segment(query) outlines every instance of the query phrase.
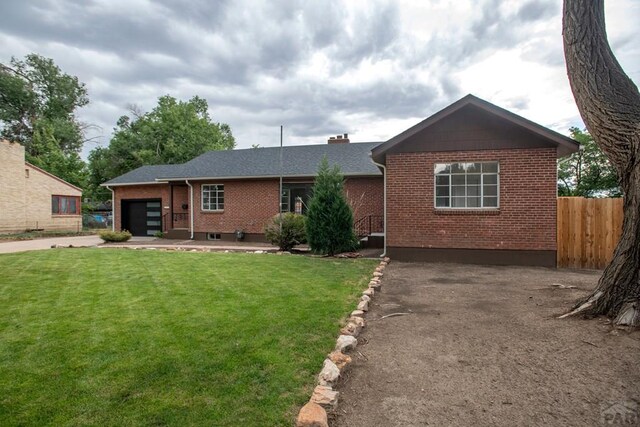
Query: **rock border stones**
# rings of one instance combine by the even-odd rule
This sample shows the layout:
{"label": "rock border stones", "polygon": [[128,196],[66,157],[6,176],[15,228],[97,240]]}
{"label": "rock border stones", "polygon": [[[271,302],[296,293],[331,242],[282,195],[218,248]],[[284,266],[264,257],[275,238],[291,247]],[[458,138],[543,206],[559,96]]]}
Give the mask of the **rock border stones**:
{"label": "rock border stones", "polygon": [[369,308],[369,304],[376,293],[381,291],[382,286],[381,279],[384,275],[384,270],[391,260],[386,256],[375,269],[367,289],[363,292],[358,304],[357,309],[352,312],[345,325],[341,329],[334,349],[323,362],[323,367],[318,376],[318,382],[308,403],[301,408],[296,419],[296,427],[328,427],[328,418],[327,413],[335,410],[338,404],[339,392],[334,389],[340,378],[342,372],[346,370],[352,359],[347,353],[355,349],[358,342],[357,338],[366,324],[364,317]]}

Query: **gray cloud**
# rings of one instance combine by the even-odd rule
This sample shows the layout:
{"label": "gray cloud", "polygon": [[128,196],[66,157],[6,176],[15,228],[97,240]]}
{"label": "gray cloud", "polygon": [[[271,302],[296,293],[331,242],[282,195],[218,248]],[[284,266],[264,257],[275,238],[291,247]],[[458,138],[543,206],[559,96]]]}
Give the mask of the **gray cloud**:
{"label": "gray cloud", "polygon": [[[523,59],[554,67],[564,67],[560,37],[531,39],[532,30],[539,24],[560,19],[557,0],[532,0],[508,9],[500,0],[484,0],[471,3],[473,11],[466,20],[434,28],[427,41],[419,40],[402,19],[408,6],[392,0],[370,0],[362,8],[350,2],[301,2],[293,0],[253,1],[163,0],[151,2],[136,0],[107,2],[75,0],[51,0],[33,2],[17,1],[3,2],[0,27],[0,62],[34,51],[50,57],[66,71],[87,83],[92,104],[80,112],[81,119],[102,126],[102,143],[106,143],[118,117],[128,112],[126,106],[133,103],[148,111],[154,107],[158,97],[167,94],[186,100],[197,94],[208,100],[214,120],[230,123],[241,147],[263,142],[255,139],[284,122],[293,140],[323,142],[328,135],[367,126],[353,121],[356,116],[373,123],[423,117],[467,93],[454,74],[500,50],[521,46]],[[361,68],[383,63],[393,72],[372,73],[363,81]],[[507,107],[525,109],[531,97],[515,93]],[[631,35],[615,38],[618,48],[633,46]]]}

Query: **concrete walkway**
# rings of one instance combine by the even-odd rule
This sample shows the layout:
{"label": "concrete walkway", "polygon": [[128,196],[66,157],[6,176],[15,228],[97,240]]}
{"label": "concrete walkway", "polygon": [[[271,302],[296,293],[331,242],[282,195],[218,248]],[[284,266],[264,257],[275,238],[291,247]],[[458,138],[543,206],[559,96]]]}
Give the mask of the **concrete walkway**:
{"label": "concrete walkway", "polygon": [[89,236],[83,236],[61,237],[48,238],[28,240],[4,242],[0,243],[0,253],[11,253],[37,250],[50,249],[52,245],[60,245],[67,246],[72,245],[76,247],[95,246],[103,242],[97,235],[91,235]]}
{"label": "concrete walkway", "polygon": [[[102,248],[149,248],[183,250],[225,251],[252,252],[258,251],[277,252],[279,248],[268,243],[256,242],[207,241],[158,239],[154,237],[142,237],[134,236],[128,242],[114,243],[104,243],[97,235],[89,236],[62,237],[6,242],[0,243],[0,254],[37,250],[49,249],[54,245],[81,247],[89,247],[98,246]],[[364,249],[360,251],[363,257],[376,258],[380,255],[382,249]],[[310,252],[306,244],[295,248],[297,252]]]}

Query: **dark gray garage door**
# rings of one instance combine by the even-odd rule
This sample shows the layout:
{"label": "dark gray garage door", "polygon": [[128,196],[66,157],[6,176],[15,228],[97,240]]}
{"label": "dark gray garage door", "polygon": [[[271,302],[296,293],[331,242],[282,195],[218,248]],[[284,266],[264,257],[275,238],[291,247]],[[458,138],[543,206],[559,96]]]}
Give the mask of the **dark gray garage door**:
{"label": "dark gray garage door", "polygon": [[127,230],[136,236],[152,236],[157,232],[162,230],[161,204],[161,200],[157,199],[152,199],[148,200],[122,200],[122,228]]}

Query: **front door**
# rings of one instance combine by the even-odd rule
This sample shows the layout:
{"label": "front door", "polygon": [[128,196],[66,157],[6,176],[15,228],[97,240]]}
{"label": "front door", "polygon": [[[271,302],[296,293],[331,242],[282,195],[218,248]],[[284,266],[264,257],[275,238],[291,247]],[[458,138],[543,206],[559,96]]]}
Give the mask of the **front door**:
{"label": "front door", "polygon": [[156,233],[162,230],[161,205],[161,200],[122,200],[122,228],[129,231],[132,235],[139,236],[152,236]]}

